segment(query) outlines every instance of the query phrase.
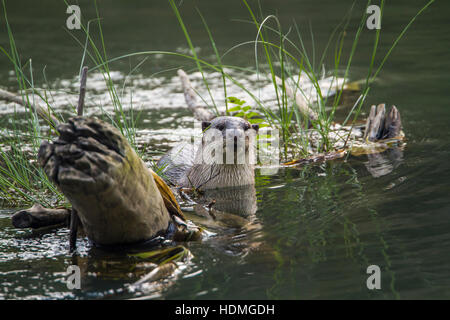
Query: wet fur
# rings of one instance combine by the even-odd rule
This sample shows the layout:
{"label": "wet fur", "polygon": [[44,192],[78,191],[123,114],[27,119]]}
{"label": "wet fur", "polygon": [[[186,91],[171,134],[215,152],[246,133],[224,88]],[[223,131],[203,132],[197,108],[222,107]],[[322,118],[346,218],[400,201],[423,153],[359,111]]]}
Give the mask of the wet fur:
{"label": "wet fur", "polygon": [[[202,140],[202,145],[195,147],[186,143],[178,145],[171,150],[158,162],[158,166],[163,169],[163,173],[171,183],[184,187],[193,187],[199,189],[210,189],[239,186],[254,185],[254,165],[250,163],[248,153],[255,140],[250,135],[256,135],[258,127],[241,118],[224,116],[215,118],[210,122],[203,122],[202,126],[205,131]],[[245,155],[245,159],[243,164],[222,164],[211,163],[208,153],[203,153],[203,147],[214,147],[214,142],[209,142],[205,137],[207,130],[217,129],[223,134],[222,146],[227,144],[226,130],[234,130],[235,134],[244,140],[246,144]],[[224,150],[224,158],[227,151]],[[236,153],[234,158],[236,163]]]}

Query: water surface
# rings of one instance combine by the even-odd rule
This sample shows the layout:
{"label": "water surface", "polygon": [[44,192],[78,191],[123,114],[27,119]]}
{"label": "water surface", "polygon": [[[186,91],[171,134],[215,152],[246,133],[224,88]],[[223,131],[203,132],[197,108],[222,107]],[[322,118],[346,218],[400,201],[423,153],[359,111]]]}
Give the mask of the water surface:
{"label": "water surface", "polygon": [[[15,230],[10,223],[10,215],[18,208],[10,208],[6,202],[0,213],[0,299],[127,298],[146,296],[150,298],[177,299],[450,299],[450,208],[449,195],[450,163],[448,90],[450,66],[448,13],[450,8],[449,2],[438,1],[415,22],[387,62],[364,107],[367,112],[371,103],[395,104],[401,112],[407,143],[403,150],[386,153],[375,159],[364,156],[295,168],[285,168],[270,176],[258,175],[256,187],[258,208],[251,228],[230,231],[226,238],[212,238],[204,243],[187,243],[194,257],[172,278],[134,293],[127,293],[122,289],[145,273],[145,269],[131,272],[134,262],[122,255],[107,253],[91,248],[86,240],[79,240],[79,256],[68,255],[68,230],[62,229],[37,234],[27,230]],[[66,17],[64,2],[21,0],[7,3],[8,15],[23,60],[32,58],[35,82],[54,89],[56,106],[66,116],[76,102],[77,79],[83,49],[63,29]],[[138,137],[151,156],[160,154],[192,131],[192,117],[185,107],[175,70],[154,74],[169,68],[182,67],[190,71],[194,66],[182,59],[153,55],[129,78],[124,94],[124,101],[133,100],[133,107],[142,111],[138,127]],[[109,57],[115,57],[132,52],[154,50],[186,52],[188,47],[169,5],[163,2],[134,1],[133,5],[124,2],[98,1]],[[256,30],[253,25],[237,22],[232,19],[250,19],[240,1],[182,1],[180,9],[200,55],[214,61],[209,39],[193,6],[198,6],[208,22],[221,53],[239,43],[254,39]],[[331,32],[348,11],[351,1],[289,1],[261,1],[266,14],[277,13],[286,32],[295,18],[306,37],[305,45],[312,52],[308,27],[312,26],[316,53],[321,53]],[[377,64],[403,27],[424,2],[397,1],[387,4]],[[93,72],[88,80],[87,113],[101,115],[99,105],[110,111],[111,106],[101,78]],[[369,62],[374,34],[366,30],[362,36],[349,76],[354,80],[364,78]],[[242,47],[226,56],[225,64],[248,66],[255,64],[252,45]],[[74,262],[82,268],[82,290],[68,290],[65,283],[65,269]],[[144,57],[123,59],[111,66],[119,84]],[[3,55],[0,60],[1,86],[13,90],[17,88],[8,62]],[[368,265],[378,265],[381,269],[381,290],[367,290]],[[95,18],[95,9],[90,1],[79,1],[84,19]],[[349,35],[358,25],[362,4],[356,4],[350,23]],[[12,115],[11,106],[0,103],[0,114],[4,127]],[[220,81],[213,81],[212,90],[219,98],[222,93]],[[252,89],[259,90],[252,78],[241,75]],[[8,40],[3,24],[0,39],[3,46]],[[233,95],[246,98],[245,94],[233,88]],[[82,39],[81,31],[72,32]],[[201,86],[200,78],[194,84]]]}

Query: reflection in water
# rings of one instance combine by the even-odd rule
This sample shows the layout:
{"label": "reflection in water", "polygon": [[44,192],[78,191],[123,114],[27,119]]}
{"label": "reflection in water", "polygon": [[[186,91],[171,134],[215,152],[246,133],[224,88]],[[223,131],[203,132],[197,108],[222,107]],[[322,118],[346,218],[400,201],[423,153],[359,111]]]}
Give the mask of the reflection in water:
{"label": "reflection in water", "polygon": [[92,299],[103,298],[109,299],[128,298],[160,298],[162,293],[175,284],[181,273],[189,270],[191,266],[190,260],[192,257],[191,252],[182,246],[171,246],[159,248],[151,248],[146,251],[142,251],[138,253],[130,254],[130,251],[105,251],[92,247],[88,256],[73,256],[71,260],[73,265],[79,265],[81,273],[81,282],[83,285],[83,292],[79,292],[79,297],[83,297],[87,296]]}
{"label": "reflection in water", "polygon": [[[187,255],[174,263],[170,262],[159,266],[162,260],[154,255],[154,249],[131,256],[128,251],[122,252],[108,252],[92,247],[88,256],[72,258],[72,263],[80,266],[84,290],[92,292],[88,298],[160,298],[163,292],[175,285],[182,274],[187,275],[194,265],[190,261],[191,255],[188,249],[182,249]],[[195,222],[211,230],[217,231],[217,235],[205,241],[204,245],[209,245],[217,250],[243,258],[249,253],[260,246],[255,236],[255,232],[263,228],[256,220],[257,203],[256,190],[254,185],[232,188],[207,190],[202,194],[194,208],[196,215],[192,217]],[[115,285],[104,291],[99,290],[103,282],[114,280]],[[182,246],[177,247],[164,249],[170,253],[164,253],[163,259],[173,257],[172,253]],[[199,269],[195,274],[202,273]],[[214,205],[208,207],[213,201]]]}
{"label": "reflection in water", "polygon": [[222,214],[233,215],[245,219],[249,222],[254,220],[257,209],[256,189],[254,185],[249,185],[245,186],[214,189],[207,189],[203,191],[198,201],[199,204],[208,205],[215,201],[211,208],[211,212],[221,212]]}
{"label": "reflection in water", "polygon": [[191,218],[196,222],[212,230],[217,231],[217,235],[208,241],[212,246],[230,254],[244,257],[253,250],[260,247],[261,243],[258,239],[260,236],[260,231],[263,227],[260,221],[256,218],[257,206],[257,201],[256,190],[254,185],[204,190],[198,200],[198,204],[194,205],[195,215]]}
{"label": "reflection in water", "polygon": [[384,152],[380,153],[367,154],[368,160],[365,164],[366,167],[373,177],[376,178],[387,175],[387,174],[391,173],[394,169],[398,167],[403,160],[403,151],[401,147],[392,147]]}
{"label": "reflection in water", "polygon": [[[365,291],[366,269],[370,264],[378,264],[384,270],[383,287],[383,294],[393,298],[399,297],[395,287],[395,276],[391,268],[391,260],[389,250],[389,243],[385,236],[386,222],[377,212],[375,204],[367,201],[367,195],[355,169],[348,163],[325,163],[319,166],[309,166],[303,167],[294,172],[286,168],[284,180],[291,181],[282,192],[271,192],[267,189],[262,191],[265,200],[259,213],[264,225],[271,225],[272,234],[268,237],[278,239],[273,245],[274,255],[278,264],[274,271],[274,283],[268,292],[270,298],[311,298],[323,296],[323,291],[335,293],[329,297],[340,298],[352,297],[355,293],[377,297],[380,293]],[[276,203],[269,203],[271,198],[281,201],[288,206],[281,212],[276,209]]]}

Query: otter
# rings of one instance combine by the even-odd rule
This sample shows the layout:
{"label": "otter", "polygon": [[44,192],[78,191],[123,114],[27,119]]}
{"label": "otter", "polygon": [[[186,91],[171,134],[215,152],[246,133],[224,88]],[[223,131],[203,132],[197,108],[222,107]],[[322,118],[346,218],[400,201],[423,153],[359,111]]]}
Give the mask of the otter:
{"label": "otter", "polygon": [[204,190],[243,186],[254,185],[255,138],[260,126],[251,124],[246,120],[238,117],[226,116],[220,116],[209,121],[202,121],[202,128],[203,134],[201,142],[198,146],[187,143],[178,144],[158,161],[157,166],[165,178],[174,185]]}

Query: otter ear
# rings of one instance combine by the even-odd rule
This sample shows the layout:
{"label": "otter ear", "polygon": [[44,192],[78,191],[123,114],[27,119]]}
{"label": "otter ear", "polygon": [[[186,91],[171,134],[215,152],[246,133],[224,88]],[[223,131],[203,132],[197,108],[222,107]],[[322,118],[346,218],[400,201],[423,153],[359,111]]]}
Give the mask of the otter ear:
{"label": "otter ear", "polygon": [[202,131],[204,131],[208,128],[210,127],[211,123],[212,122],[204,121],[202,123]]}
{"label": "otter ear", "polygon": [[259,130],[259,125],[257,124],[253,124],[252,126],[252,130],[253,128],[257,133]]}

